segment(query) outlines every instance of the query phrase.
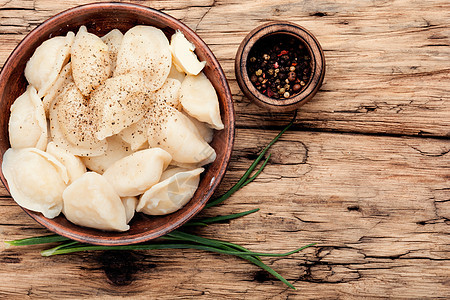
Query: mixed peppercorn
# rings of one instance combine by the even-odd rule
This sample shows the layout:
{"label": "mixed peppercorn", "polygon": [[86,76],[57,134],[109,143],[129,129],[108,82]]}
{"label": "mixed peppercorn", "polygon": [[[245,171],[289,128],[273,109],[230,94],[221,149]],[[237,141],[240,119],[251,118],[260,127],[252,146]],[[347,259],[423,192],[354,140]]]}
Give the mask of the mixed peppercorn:
{"label": "mixed peppercorn", "polygon": [[259,41],[253,46],[249,54],[249,58],[247,62],[247,70],[251,81],[256,88],[262,93],[270,98],[281,99],[289,98],[299,93],[306,87],[311,75],[311,56],[306,46],[300,40],[288,35],[277,35],[270,36]]}

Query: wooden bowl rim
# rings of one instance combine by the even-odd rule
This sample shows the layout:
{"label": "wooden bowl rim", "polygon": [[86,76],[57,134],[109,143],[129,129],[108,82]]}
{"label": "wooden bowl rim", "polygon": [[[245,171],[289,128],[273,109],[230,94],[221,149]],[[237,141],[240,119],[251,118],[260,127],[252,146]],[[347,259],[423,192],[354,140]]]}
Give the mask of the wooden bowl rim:
{"label": "wooden bowl rim", "polygon": [[[236,53],[235,66],[236,77],[239,85],[246,96],[259,105],[270,110],[279,111],[287,111],[295,109],[312,99],[319,89],[323,81],[325,74],[325,59],[322,47],[314,35],[305,28],[295,23],[285,21],[281,22],[273,21],[261,25],[253,29],[244,39],[241,43]],[[279,99],[271,98],[263,94],[254,87],[250,80],[246,67],[248,55],[255,44],[262,39],[277,34],[289,35],[301,40],[308,50],[311,55],[313,67],[312,75],[304,89],[298,94],[287,99]]]}
{"label": "wooden bowl rim", "polygon": [[[164,235],[176,229],[181,226],[202,210],[217,188],[225,175],[231,156],[234,143],[235,131],[235,112],[230,88],[224,72],[217,59],[211,50],[207,45],[195,32],[182,22],[171,16],[155,9],[145,6],[137,4],[114,2],[101,2],[81,5],[67,9],[47,19],[27,34],[19,43],[11,53],[5,62],[0,73],[0,91],[4,90],[7,78],[12,77],[13,69],[11,65],[14,57],[24,50],[27,45],[40,36],[46,27],[57,25],[59,20],[64,17],[82,13],[89,9],[89,13],[93,13],[106,9],[124,9],[131,13],[142,12],[153,16],[162,22],[170,24],[174,24],[184,33],[194,40],[197,45],[200,45],[205,54],[218,76],[219,81],[218,85],[222,87],[223,106],[227,108],[229,121],[223,130],[227,133],[223,135],[227,140],[222,160],[219,167],[214,174],[213,181],[199,203],[186,213],[185,217],[177,219],[167,226],[158,227],[156,232],[148,234],[146,231],[129,236],[123,233],[117,233],[123,235],[112,237],[104,237],[101,230],[95,230],[99,234],[95,236],[87,236],[83,233],[77,233],[50,219],[45,218],[42,214],[34,212],[20,206],[24,211],[40,224],[52,231],[60,235],[82,242],[99,245],[125,245],[139,243],[151,240]],[[9,193],[9,187],[0,167],[0,179]],[[0,154],[0,166],[3,161],[3,156]],[[75,227],[82,227],[74,224]]]}

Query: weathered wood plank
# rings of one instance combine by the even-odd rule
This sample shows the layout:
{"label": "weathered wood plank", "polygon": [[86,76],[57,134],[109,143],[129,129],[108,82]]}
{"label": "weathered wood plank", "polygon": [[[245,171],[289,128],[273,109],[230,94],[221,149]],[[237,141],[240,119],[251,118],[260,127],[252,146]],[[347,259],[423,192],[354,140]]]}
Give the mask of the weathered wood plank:
{"label": "weathered wood plank", "polygon": [[[279,298],[390,297],[442,297],[450,292],[448,281],[450,253],[450,238],[448,234],[448,224],[450,217],[449,154],[450,142],[438,139],[383,137],[347,134],[316,133],[290,131],[271,149],[272,157],[270,163],[258,179],[240,191],[225,204],[204,212],[205,216],[237,212],[259,207],[261,212],[243,218],[197,230],[202,235],[236,242],[258,251],[283,251],[312,242],[319,242],[316,247],[287,258],[264,260],[295,284],[299,291],[291,291],[256,268],[232,257],[186,250],[119,253],[90,253],[48,258],[41,258],[38,252],[42,247],[11,248],[0,252],[0,261],[4,262],[0,276],[11,280],[0,282],[0,295],[6,297],[30,294],[35,297],[62,296],[143,296],[167,299],[176,295],[180,297],[231,298]],[[275,135],[277,131],[241,129],[237,133],[237,141],[229,171],[220,189],[222,192],[238,179],[258,151]],[[5,198],[0,198],[1,231],[0,240],[21,238],[45,232],[20,209]],[[51,271],[44,278],[41,273],[44,266]]]}
{"label": "weathered wood plank", "polygon": [[[318,242],[317,246],[287,258],[269,258],[263,260],[296,285],[299,291],[291,291],[257,268],[243,261],[227,256],[187,250],[143,252],[102,252],[43,258],[39,254],[41,246],[0,249],[0,287],[0,297],[21,299],[27,296],[38,298],[105,298],[124,297],[172,299],[176,298],[229,299],[378,298],[447,298],[450,293],[450,236],[449,136],[450,108],[448,90],[450,79],[450,55],[449,2],[444,0],[422,1],[328,1],[212,1],[131,1],[159,9],[179,19],[198,32],[218,57],[230,82],[237,110],[237,140],[229,170],[219,190],[223,192],[238,179],[255,155],[277,133],[273,129],[287,123],[292,114],[270,114],[247,102],[240,91],[234,77],[234,56],[239,43],[252,28],[271,20],[287,20],[303,25],[315,34],[324,48],[327,61],[327,73],[322,89],[315,98],[301,109],[295,126],[272,148],[270,164],[257,180],[229,199],[226,204],[203,212],[204,216],[231,213],[259,207],[259,212],[241,219],[197,229],[202,235],[236,242],[258,251],[285,251],[310,242]],[[0,0],[0,67],[23,37],[44,20],[67,8],[93,1]],[[0,241],[48,233],[12,202],[3,186],[0,186]]]}
{"label": "weathered wood plank", "polygon": [[[327,61],[327,72],[322,89],[314,99],[300,110],[303,128],[310,130],[397,134],[408,135],[449,136],[450,110],[448,87],[450,83],[450,41],[449,16],[450,6],[447,1],[409,1],[405,0],[368,2],[360,1],[261,1],[256,4],[252,1],[198,1],[193,2],[179,1],[134,1],[166,12],[183,21],[197,32],[210,46],[220,61],[230,82],[238,111],[237,124],[243,127],[248,126],[255,127],[282,124],[289,116],[279,115],[273,116],[252,104],[241,93],[235,80],[233,61],[238,45],[251,29],[269,20],[289,20],[305,26],[315,34],[324,48]],[[0,10],[2,42],[0,46],[0,66],[15,46],[29,31],[47,18],[69,7],[90,2],[69,0],[61,1],[35,0],[31,10]]]}

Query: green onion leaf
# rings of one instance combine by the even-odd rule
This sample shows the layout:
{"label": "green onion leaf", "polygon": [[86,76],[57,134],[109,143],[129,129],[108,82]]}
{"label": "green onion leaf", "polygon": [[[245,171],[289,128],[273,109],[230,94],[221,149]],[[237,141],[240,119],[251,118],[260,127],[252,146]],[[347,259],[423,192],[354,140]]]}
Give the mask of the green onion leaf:
{"label": "green onion leaf", "polygon": [[195,222],[189,222],[183,226],[189,225],[192,226],[191,224],[195,224],[200,223],[198,224],[206,225],[210,223],[214,223],[223,221],[228,220],[239,218],[253,213],[259,211],[259,208],[239,213],[232,214],[219,216],[201,219]]}
{"label": "green onion leaf", "polygon": [[52,234],[54,235],[49,235],[34,237],[9,241],[5,241],[5,244],[6,243],[13,246],[21,246],[34,245],[41,244],[58,242],[71,240],[70,239],[56,234]]}
{"label": "green onion leaf", "polygon": [[289,282],[287,280],[274,270],[259,260],[258,260],[253,257],[241,257],[244,259],[258,266],[269,273],[276,277],[276,278],[284,283],[289,287],[294,290],[296,290],[296,288]]}
{"label": "green onion leaf", "polygon": [[[255,161],[251,165],[237,183],[224,194],[218,198],[206,204],[205,209],[219,204],[227,199],[238,190],[247,184],[247,179],[253,171],[269,149],[294,123],[296,116],[296,112],[291,121],[272,141],[263,149]],[[250,183],[254,178],[249,181]]]}

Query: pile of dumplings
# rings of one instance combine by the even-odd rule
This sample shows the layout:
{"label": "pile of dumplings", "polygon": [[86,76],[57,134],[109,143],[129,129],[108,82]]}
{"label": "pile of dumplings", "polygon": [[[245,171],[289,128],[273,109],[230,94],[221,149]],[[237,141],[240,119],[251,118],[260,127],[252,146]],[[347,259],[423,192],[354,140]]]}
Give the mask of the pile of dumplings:
{"label": "pile of dumplings", "polygon": [[151,215],[163,215],[175,212],[190,200],[198,187],[203,167],[216,159],[215,150],[209,145],[213,137],[213,130],[223,130],[217,94],[212,84],[202,71],[207,62],[200,62],[194,52],[195,48],[180,31],[173,33],[170,41],[159,28],[140,25],[130,29],[124,34],[116,29],[101,37],[88,32],[85,26],[81,26],[76,34],[72,32],[46,40],[35,51],[25,67],[25,76],[29,84],[25,92],[12,103],[9,124],[10,148],[4,154],[2,168],[13,198],[21,206],[53,219],[62,212],[68,220],[77,225],[110,231],[126,231],[136,211]]}

